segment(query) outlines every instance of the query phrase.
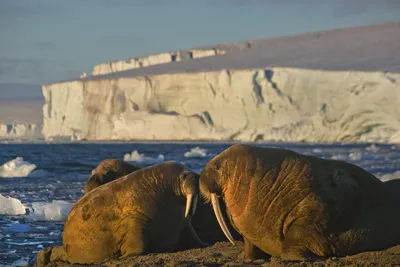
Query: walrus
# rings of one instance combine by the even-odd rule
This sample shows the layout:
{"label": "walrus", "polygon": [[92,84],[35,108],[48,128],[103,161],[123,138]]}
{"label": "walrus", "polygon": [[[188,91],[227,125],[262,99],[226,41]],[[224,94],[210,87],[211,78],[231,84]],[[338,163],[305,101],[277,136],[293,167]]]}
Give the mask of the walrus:
{"label": "walrus", "polygon": [[211,202],[220,226],[230,241],[235,242],[227,228],[227,223],[220,209],[220,200],[224,201],[226,208],[226,215],[232,225],[244,238],[244,257],[249,258],[260,258],[279,257],[285,260],[299,260],[351,255],[356,253],[383,249],[400,244],[400,195],[371,174],[359,167],[343,161],[329,160],[304,155],[285,149],[265,148],[239,144],[231,146],[209,162],[200,174],[200,190],[202,195]]}
{"label": "walrus", "polygon": [[140,169],[140,167],[128,163],[117,159],[105,159],[99,163],[99,164],[96,168],[92,170],[91,175],[85,184],[85,189],[84,187],[85,194],[97,187],[129,174],[135,171]]}
{"label": "walrus", "polygon": [[[52,259],[55,261],[66,258],[69,263],[88,264],[99,263],[109,258],[122,257],[145,254],[155,252],[170,252],[177,249],[203,247],[207,245],[200,240],[191,226],[190,219],[195,213],[199,191],[199,176],[180,163],[169,161],[138,170],[94,189],[85,194],[72,208],[64,225],[63,242],[63,249],[66,255],[61,255],[58,247],[52,248],[60,257]],[[50,250],[46,253],[42,253],[41,257],[51,257],[52,251]]]}
{"label": "walrus", "polygon": [[[209,244],[211,244],[225,240],[225,236],[218,224],[212,208],[200,197],[196,209],[196,213],[193,217],[191,222],[194,229],[201,240]],[[91,171],[91,175],[86,183],[85,188],[86,193],[99,186],[110,182],[141,168],[132,164],[116,159],[106,159],[101,161],[97,167]],[[234,237],[239,238],[241,237],[232,228],[230,229]]]}
{"label": "walrus", "polygon": [[400,178],[395,178],[397,179],[388,180],[390,181],[385,181],[384,184],[391,190],[400,194]]}

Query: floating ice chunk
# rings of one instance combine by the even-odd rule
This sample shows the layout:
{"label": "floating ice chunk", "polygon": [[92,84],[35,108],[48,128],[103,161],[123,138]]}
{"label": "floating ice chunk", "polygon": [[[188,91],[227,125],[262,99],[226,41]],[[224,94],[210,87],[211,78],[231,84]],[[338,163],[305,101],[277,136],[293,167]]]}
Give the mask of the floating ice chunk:
{"label": "floating ice chunk", "polygon": [[26,161],[24,161],[22,157],[18,157],[14,159],[7,162],[0,166],[0,177],[27,177],[37,166]]}
{"label": "floating ice chunk", "polygon": [[184,153],[184,156],[188,158],[195,157],[206,157],[207,155],[208,150],[203,148],[198,147],[194,147],[189,151]]}
{"label": "floating ice chunk", "polygon": [[70,210],[74,204],[66,201],[58,200],[54,200],[50,203],[42,202],[36,202],[32,203],[32,208],[31,206],[32,211],[29,215],[30,219],[38,221],[61,221],[65,220],[68,215]]}
{"label": "floating ice chunk", "polygon": [[26,213],[26,207],[22,204],[20,200],[15,198],[9,197],[4,197],[1,193],[0,196],[0,215],[22,215]]}
{"label": "floating ice chunk", "polygon": [[376,152],[380,149],[374,144],[371,145],[366,148],[367,151],[371,151],[375,153]]}
{"label": "floating ice chunk", "polygon": [[311,151],[314,153],[322,153],[323,151],[323,150],[319,148],[315,148]]}
{"label": "floating ice chunk", "polygon": [[155,163],[159,163],[164,161],[164,156],[161,154],[159,154],[157,158],[153,158],[145,156],[144,154],[141,154],[136,150],[131,153],[132,154],[127,153],[124,155],[123,160],[125,161],[138,162]]}
{"label": "floating ice chunk", "polygon": [[359,151],[353,151],[355,152],[351,152],[349,155],[349,159],[354,161],[361,160],[362,157],[362,153]]}
{"label": "floating ice chunk", "polygon": [[331,156],[331,159],[338,160],[347,160],[348,158],[348,156],[344,154],[339,154]]}
{"label": "floating ice chunk", "polygon": [[385,182],[390,180],[399,179],[400,179],[400,171],[396,171],[396,172],[389,174],[382,175],[380,178],[381,181]]}

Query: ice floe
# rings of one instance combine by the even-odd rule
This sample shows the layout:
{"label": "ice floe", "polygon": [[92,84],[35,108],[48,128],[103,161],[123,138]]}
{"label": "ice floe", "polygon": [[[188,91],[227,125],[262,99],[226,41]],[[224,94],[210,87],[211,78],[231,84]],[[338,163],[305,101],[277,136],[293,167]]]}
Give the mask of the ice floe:
{"label": "ice floe", "polygon": [[21,202],[19,199],[10,197],[6,197],[1,194],[0,195],[0,215],[22,215],[26,213],[26,208]]}
{"label": "ice floe", "polygon": [[36,165],[26,161],[24,161],[22,157],[18,157],[14,159],[7,162],[0,166],[0,177],[5,177],[7,178],[12,177],[26,177],[32,172],[36,169]]}
{"label": "ice floe", "polygon": [[191,149],[191,150],[184,153],[184,157],[191,158],[206,157],[207,155],[208,150],[203,148],[197,147],[195,147]]}
{"label": "ice floe", "polygon": [[130,153],[126,153],[123,158],[124,161],[136,162],[145,163],[160,163],[164,161],[164,155],[160,154],[159,154],[157,158],[154,158],[143,155],[145,154],[141,154],[136,150],[135,150]]}

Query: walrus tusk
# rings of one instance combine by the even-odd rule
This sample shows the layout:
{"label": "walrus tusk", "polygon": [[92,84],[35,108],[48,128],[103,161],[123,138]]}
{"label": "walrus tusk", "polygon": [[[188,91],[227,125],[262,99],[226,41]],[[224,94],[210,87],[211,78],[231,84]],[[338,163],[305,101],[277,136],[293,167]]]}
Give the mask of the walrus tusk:
{"label": "walrus tusk", "polygon": [[213,209],[219,224],[221,228],[225,235],[232,244],[235,245],[234,240],[226,224],[221,211],[219,201],[217,196],[214,192],[212,195],[211,193],[211,197]]}
{"label": "walrus tusk", "polygon": [[194,216],[196,210],[198,198],[198,195],[193,196],[193,194],[188,194],[187,197],[186,208],[185,212],[185,216],[186,218],[189,214],[189,212],[191,216]]}

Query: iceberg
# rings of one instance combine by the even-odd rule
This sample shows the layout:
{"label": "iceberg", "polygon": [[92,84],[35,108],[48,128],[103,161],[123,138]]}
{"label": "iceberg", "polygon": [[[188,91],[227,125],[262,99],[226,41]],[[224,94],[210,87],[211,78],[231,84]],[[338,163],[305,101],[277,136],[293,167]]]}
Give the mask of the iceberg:
{"label": "iceberg", "polygon": [[26,208],[21,202],[19,199],[10,197],[6,197],[1,194],[0,195],[0,215],[22,215],[26,213]]}

